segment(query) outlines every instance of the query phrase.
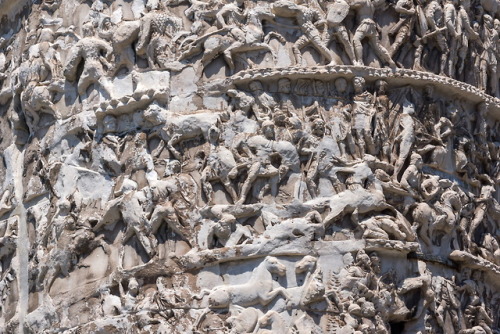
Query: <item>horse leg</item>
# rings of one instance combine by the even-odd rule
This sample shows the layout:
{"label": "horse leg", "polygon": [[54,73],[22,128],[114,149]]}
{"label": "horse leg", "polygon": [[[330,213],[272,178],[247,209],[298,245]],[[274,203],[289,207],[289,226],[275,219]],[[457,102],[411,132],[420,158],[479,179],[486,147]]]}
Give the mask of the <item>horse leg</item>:
{"label": "horse leg", "polygon": [[195,329],[198,329],[198,327],[203,320],[205,319],[206,315],[210,312],[210,308],[208,307],[206,307],[203,311],[201,315],[198,318],[193,325],[194,330]]}
{"label": "horse leg", "polygon": [[182,155],[175,149],[174,145],[178,144],[181,140],[182,139],[180,134],[176,134],[171,137],[171,138],[167,143],[167,147],[177,160],[182,161]]}
{"label": "horse leg", "polygon": [[228,65],[230,69],[231,73],[233,73],[235,69],[235,67],[233,59],[233,50],[243,45],[242,44],[241,42],[235,42],[225,50],[224,51],[223,53],[224,59]]}
{"label": "horse leg", "polygon": [[344,213],[344,210],[349,206],[346,204],[342,204],[339,200],[332,208],[331,206],[331,211],[325,219],[324,219],[323,223],[325,227],[325,229],[327,228],[333,223],[342,217]]}
{"label": "horse leg", "polygon": [[276,62],[277,57],[276,52],[271,46],[265,43],[257,43],[254,45],[258,48],[260,48],[266,50],[270,52],[273,58],[273,61]]}
{"label": "horse leg", "polygon": [[290,296],[284,287],[279,287],[267,293],[263,293],[259,294],[259,300],[262,305],[266,305],[270,303],[278,294],[280,294],[285,298],[287,302],[290,300]]}

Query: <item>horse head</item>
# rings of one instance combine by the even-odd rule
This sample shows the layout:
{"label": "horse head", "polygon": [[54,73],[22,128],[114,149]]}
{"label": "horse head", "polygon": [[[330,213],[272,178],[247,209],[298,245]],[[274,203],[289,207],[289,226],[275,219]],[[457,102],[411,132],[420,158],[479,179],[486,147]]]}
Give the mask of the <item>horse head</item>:
{"label": "horse head", "polygon": [[269,255],[266,259],[266,267],[269,272],[277,274],[283,277],[286,273],[286,266],[282,263],[276,258]]}
{"label": "horse head", "polygon": [[297,263],[295,267],[297,273],[312,272],[315,268],[317,260],[317,258],[313,256],[307,255],[302,260]]}

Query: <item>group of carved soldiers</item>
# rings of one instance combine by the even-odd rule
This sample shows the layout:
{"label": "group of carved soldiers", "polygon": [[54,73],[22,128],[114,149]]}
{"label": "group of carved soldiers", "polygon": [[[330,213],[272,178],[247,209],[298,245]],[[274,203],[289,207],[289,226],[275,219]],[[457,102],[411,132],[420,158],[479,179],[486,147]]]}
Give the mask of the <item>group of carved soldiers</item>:
{"label": "group of carved soldiers", "polygon": [[[282,0],[271,4],[258,4],[254,6],[239,0],[219,1],[190,1],[187,8],[179,2],[159,2],[139,20],[115,22],[98,10],[82,27],[81,37],[72,27],[55,30],[50,27],[42,27],[37,34],[37,47],[30,50],[25,62],[34,63],[36,68],[29,70],[32,74],[20,74],[22,88],[30,126],[34,127],[38,121],[38,113],[51,113],[60,118],[52,104],[55,95],[62,91],[61,80],[78,81],[78,95],[83,96],[90,84],[98,84],[104,93],[111,94],[112,89],[110,79],[123,68],[131,71],[140,67],[139,58],[147,59],[146,66],[153,69],[179,70],[201,55],[200,65],[195,66],[200,74],[217,56],[222,56],[231,71],[235,72],[238,62],[248,67],[254,66],[255,59],[248,52],[261,50],[272,53],[274,64],[282,47],[271,41],[273,38],[289,46],[290,61],[282,64],[303,66],[303,51],[308,45],[316,50],[327,64],[372,65],[375,58],[366,56],[373,53],[381,62],[393,68],[400,67],[435,72],[475,85],[492,95],[498,95],[499,20],[495,18],[496,14],[476,1],[464,0],[426,0],[422,1],[400,0],[393,2],[365,0],[338,0],[320,3],[315,0],[295,2]],[[378,15],[395,12],[399,17],[386,32],[375,22]],[[68,51],[64,64],[60,64],[62,38]],[[184,25],[181,12],[184,7],[183,13],[191,22],[190,26]],[[332,42],[339,44],[341,49],[332,46]],[[292,38],[298,29],[298,39]],[[83,71],[76,71],[83,63]],[[265,66],[275,66],[268,62]]]}

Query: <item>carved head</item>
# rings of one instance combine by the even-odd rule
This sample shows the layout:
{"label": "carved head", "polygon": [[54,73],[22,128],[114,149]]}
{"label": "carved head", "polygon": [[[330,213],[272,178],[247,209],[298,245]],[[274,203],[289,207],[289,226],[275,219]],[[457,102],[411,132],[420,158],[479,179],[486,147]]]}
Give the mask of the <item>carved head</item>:
{"label": "carved head", "polygon": [[364,92],[365,88],[365,84],[366,82],[364,78],[362,77],[355,77],[353,82],[354,86],[355,93],[358,94]]}
{"label": "carved head", "polygon": [[376,312],[375,307],[373,303],[368,301],[364,301],[362,305],[362,315],[365,317],[370,318],[375,316]]}
{"label": "carved head", "polygon": [[217,143],[220,137],[220,130],[215,126],[211,126],[208,131],[208,136],[209,142],[213,143]]}
{"label": "carved head", "polygon": [[136,147],[143,147],[146,145],[147,141],[147,134],[142,132],[137,134],[136,133],[135,139],[135,143]]}
{"label": "carved head", "polygon": [[287,78],[281,78],[278,82],[278,91],[281,93],[289,94],[291,91],[291,81]]}
{"label": "carved head", "polygon": [[406,99],[405,99],[403,103],[403,113],[406,114],[410,115],[415,113],[415,105],[411,102]]}
{"label": "carved head", "polygon": [[277,126],[281,127],[285,127],[286,125],[287,118],[285,114],[281,111],[277,111],[274,115],[273,117],[274,123]]}
{"label": "carved head", "polygon": [[475,270],[472,274],[472,279],[477,282],[480,282],[482,278],[482,271],[478,270]]}
{"label": "carved head", "polygon": [[297,117],[291,117],[287,119],[287,124],[291,129],[295,129],[297,130],[302,129],[302,124],[301,120]]}
{"label": "carved head", "polygon": [[424,87],[424,93],[425,97],[433,97],[434,93],[434,86],[429,84]]}
{"label": "carved head", "polygon": [[104,17],[100,25],[100,28],[103,30],[110,30],[112,28],[112,24],[111,19],[110,17]]}
{"label": "carved head", "polygon": [[114,116],[108,115],[104,117],[103,121],[104,133],[111,133],[116,132],[117,128],[117,120]]}
{"label": "carved head", "polygon": [[[177,174],[181,172],[181,170],[182,166],[180,161],[176,160],[171,160],[168,164],[168,168],[171,173],[170,175],[175,174]],[[166,171],[165,172],[166,174]]]}
{"label": "carved head", "polygon": [[484,15],[483,16],[484,25],[489,29],[493,28],[493,19],[490,15],[486,14]]}
{"label": "carved head", "polygon": [[267,266],[268,270],[272,273],[275,273],[283,277],[286,273],[286,266],[280,262],[277,258],[270,256],[268,256],[265,261],[267,262]]}
{"label": "carved head", "polygon": [[369,257],[363,250],[359,250],[356,257],[356,264],[359,266],[366,268],[370,268],[370,266],[371,262]]}
{"label": "carved head", "polygon": [[131,278],[129,281],[128,285],[128,289],[130,293],[135,295],[136,294],[139,292],[139,285],[138,281],[134,278]]}
{"label": "carved head", "polygon": [[461,271],[461,279],[464,280],[469,280],[471,276],[471,269],[468,267],[463,267]]}
{"label": "carved head", "polygon": [[317,258],[313,256],[307,255],[300,261],[295,265],[295,269],[296,273],[312,272],[315,268],[317,262]]}
{"label": "carved head", "polygon": [[315,80],[314,84],[315,90],[317,96],[322,96],[325,94],[325,90],[326,91],[324,82],[320,80]]}
{"label": "carved head", "polygon": [[362,314],[361,306],[356,303],[351,303],[348,307],[347,311],[348,311],[349,314],[356,316],[361,316]]}
{"label": "carved head", "polygon": [[261,82],[257,80],[250,82],[249,87],[249,88],[252,92],[261,91],[263,90],[263,86]]}
{"label": "carved head", "polygon": [[341,94],[345,93],[347,90],[347,86],[348,84],[346,79],[342,77],[341,77],[337,79],[336,78],[334,85],[335,83],[335,88],[338,93]]}
{"label": "carved head", "polygon": [[95,32],[93,23],[91,22],[87,22],[82,25],[82,29],[83,37],[90,37],[94,36],[94,32]]}
{"label": "carved head", "polygon": [[316,119],[313,121],[312,128],[312,132],[315,136],[319,137],[323,137],[325,133],[325,122],[321,119]]}
{"label": "carved head", "polygon": [[262,125],[262,132],[265,137],[270,140],[274,140],[275,136],[274,128],[274,124],[272,121],[266,120],[268,121],[264,121]]}
{"label": "carved head", "polygon": [[377,274],[381,272],[380,259],[377,252],[374,251],[374,252],[369,253],[370,261],[372,266],[372,270]]}
{"label": "carved head", "polygon": [[381,95],[385,94],[387,90],[388,85],[387,81],[383,80],[384,79],[380,79],[375,82],[375,86],[377,90],[377,92]]}
{"label": "carved head", "polygon": [[412,153],[410,163],[419,169],[423,167],[423,160],[420,154],[416,153]]}

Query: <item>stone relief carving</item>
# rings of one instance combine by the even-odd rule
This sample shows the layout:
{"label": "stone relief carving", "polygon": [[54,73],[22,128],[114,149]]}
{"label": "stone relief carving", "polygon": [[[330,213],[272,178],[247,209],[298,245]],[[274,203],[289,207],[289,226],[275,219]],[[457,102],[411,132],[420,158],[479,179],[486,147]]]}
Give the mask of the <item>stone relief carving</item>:
{"label": "stone relief carving", "polygon": [[110,1],[47,0],[26,4],[27,11],[5,16],[0,32],[0,127],[4,135],[0,141],[0,326],[7,333],[96,332],[227,333],[497,333],[500,327],[498,280],[500,275],[499,134],[500,107],[497,66],[500,21],[496,1],[335,0],[223,1]]}

